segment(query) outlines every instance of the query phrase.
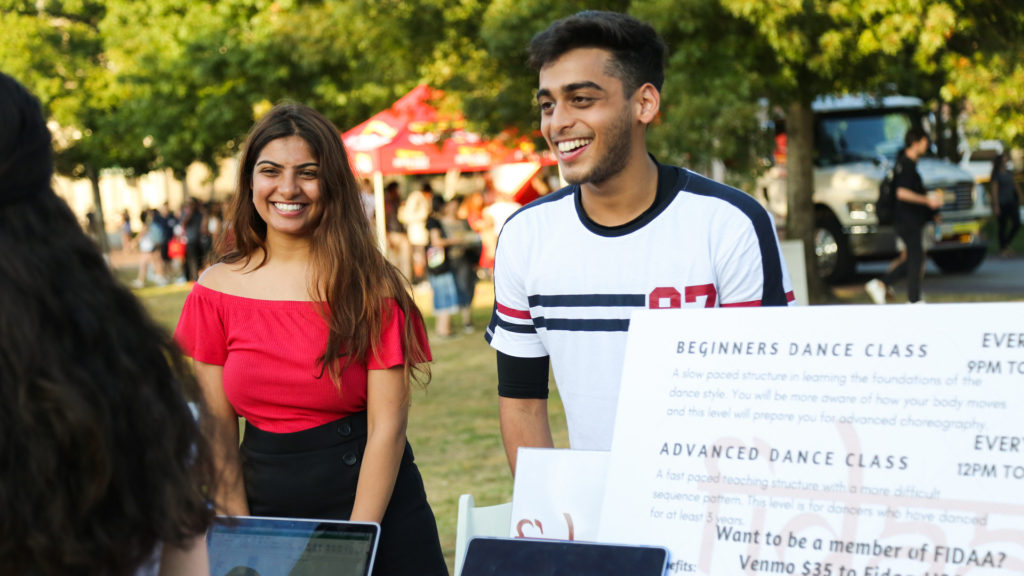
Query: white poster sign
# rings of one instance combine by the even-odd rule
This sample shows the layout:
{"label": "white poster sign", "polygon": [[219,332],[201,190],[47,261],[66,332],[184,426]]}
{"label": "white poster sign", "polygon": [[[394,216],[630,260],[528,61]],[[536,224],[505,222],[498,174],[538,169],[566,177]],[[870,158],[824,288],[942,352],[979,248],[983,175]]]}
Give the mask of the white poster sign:
{"label": "white poster sign", "polygon": [[798,574],[802,576],[911,576],[1024,574],[1024,303],[908,306],[862,306],[665,311],[643,311],[632,318],[599,535],[602,541],[666,545],[673,554],[669,574]]}
{"label": "white poster sign", "polygon": [[596,541],[610,452],[558,449],[520,448],[517,454],[517,471],[514,484],[510,532],[510,537],[589,541]]}

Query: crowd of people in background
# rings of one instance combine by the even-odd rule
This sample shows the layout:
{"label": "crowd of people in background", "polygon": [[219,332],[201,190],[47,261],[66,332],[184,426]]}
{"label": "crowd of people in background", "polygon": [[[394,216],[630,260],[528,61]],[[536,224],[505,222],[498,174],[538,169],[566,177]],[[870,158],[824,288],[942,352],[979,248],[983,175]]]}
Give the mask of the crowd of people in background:
{"label": "crowd of people in background", "polygon": [[158,208],[144,208],[139,215],[139,227],[135,230],[128,210],[123,210],[119,230],[122,252],[139,254],[138,274],[132,284],[136,289],[151,284],[161,286],[170,283],[195,282],[205,267],[209,265],[223,230],[223,208],[220,202],[202,202],[195,198],[188,198],[177,215],[166,201]]}
{"label": "crowd of people in background", "polygon": [[[427,177],[410,180],[410,190],[403,198],[401,182],[393,179],[385,184],[383,202],[388,258],[411,284],[421,290],[432,290],[437,321],[436,334],[441,337],[453,337],[460,332],[473,333],[471,308],[477,280],[491,278],[498,234],[506,219],[522,206],[512,195],[496,189],[489,175],[484,175],[471,193],[446,195],[435,191]],[[176,213],[167,201],[156,208],[143,208],[135,223],[127,209],[122,210],[118,233],[121,250],[128,254],[137,254],[138,272],[131,285],[136,288],[152,285],[160,286],[197,281],[203,270],[216,261],[225,220],[224,207],[220,201],[204,201],[189,196]],[[361,203],[366,219],[376,225],[376,202],[369,179],[359,181]],[[539,175],[528,187],[524,202],[549,192],[550,188]],[[452,327],[451,320],[456,314],[460,324]]]}
{"label": "crowd of people in background", "polygon": [[[433,203],[435,198],[443,198],[452,204],[449,221],[457,221],[469,231],[474,248],[458,260],[465,260],[474,278],[490,279],[497,236],[505,220],[522,205],[510,194],[496,190],[489,177],[484,176],[480,188],[468,194],[436,195],[430,182],[426,178],[415,180],[410,192],[403,197],[400,182],[393,180],[386,183],[384,190],[384,209],[388,256],[391,261],[414,286],[426,287],[431,276],[427,261],[427,250],[431,243],[427,223],[436,213]],[[224,228],[224,207],[221,201],[204,201],[189,196],[176,214],[167,201],[156,208],[144,208],[135,221],[127,209],[122,210],[117,234],[121,252],[138,255],[138,274],[132,285],[137,288],[149,285],[163,285],[196,281],[202,270],[214,261],[216,249]],[[376,211],[372,185],[367,178],[360,181],[362,207],[370,223],[375,223]],[[527,197],[531,200],[551,189],[539,177],[531,183]],[[468,279],[470,273],[461,272]],[[91,231],[88,221],[84,226]]]}

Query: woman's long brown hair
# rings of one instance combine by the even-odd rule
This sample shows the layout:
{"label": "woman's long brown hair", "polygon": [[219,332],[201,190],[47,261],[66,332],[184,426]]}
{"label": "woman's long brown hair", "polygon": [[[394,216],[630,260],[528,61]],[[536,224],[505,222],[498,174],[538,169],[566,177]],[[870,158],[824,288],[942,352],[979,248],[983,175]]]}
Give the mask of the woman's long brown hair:
{"label": "woman's long brown hair", "polygon": [[309,289],[313,299],[324,304],[320,309],[328,324],[329,334],[324,353],[319,359],[322,371],[327,371],[336,385],[340,385],[340,373],[352,362],[376,355],[382,329],[390,320],[386,299],[393,299],[405,316],[401,336],[407,384],[411,379],[426,387],[430,379],[427,348],[417,335],[422,329],[422,316],[411,295],[409,283],[379,250],[373,230],[362,207],[358,186],[337,128],[321,114],[305,105],[290,103],[276,106],[253,127],[246,141],[240,167],[237,192],[231,202],[231,245],[220,261],[228,263],[249,262],[262,248],[264,265],[267,257],[266,244],[267,227],[252,204],[252,186],[255,163],[262,149],[272,140],[297,135],[308,143],[319,164],[319,213],[315,215],[311,235],[312,276]]}

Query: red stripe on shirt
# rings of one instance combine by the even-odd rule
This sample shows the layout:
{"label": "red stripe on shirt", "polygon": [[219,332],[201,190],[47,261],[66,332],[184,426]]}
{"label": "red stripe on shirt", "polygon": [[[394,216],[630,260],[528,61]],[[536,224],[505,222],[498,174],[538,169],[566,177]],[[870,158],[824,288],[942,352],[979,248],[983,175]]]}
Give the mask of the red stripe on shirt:
{"label": "red stripe on shirt", "polygon": [[754,301],[743,302],[731,303],[727,304],[722,302],[721,306],[723,308],[738,307],[757,307],[762,305],[762,300],[756,300]]}
{"label": "red stripe on shirt", "polygon": [[[762,300],[756,300],[755,301],[732,303],[726,304],[724,303],[720,306],[724,308],[731,307],[757,307],[762,305]],[[785,295],[788,302],[793,302],[795,299],[795,295],[793,291],[788,291]]]}
{"label": "red stripe on shirt", "polygon": [[510,308],[499,303],[496,303],[496,307],[499,312],[510,317],[529,320],[531,317],[529,310],[518,310]]}

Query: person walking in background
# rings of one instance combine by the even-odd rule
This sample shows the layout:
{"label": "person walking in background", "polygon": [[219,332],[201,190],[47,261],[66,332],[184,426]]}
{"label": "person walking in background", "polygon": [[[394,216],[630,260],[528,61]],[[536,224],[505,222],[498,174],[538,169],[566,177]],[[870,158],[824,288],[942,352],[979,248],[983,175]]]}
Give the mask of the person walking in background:
{"label": "person walking in background", "polygon": [[401,205],[401,199],[399,191],[399,184],[391,180],[384,189],[385,225],[387,235],[389,260],[399,269],[408,281],[412,282],[412,273],[411,250],[405,228],[399,219],[399,209]]}
{"label": "person walking in background", "polygon": [[433,297],[433,310],[435,318],[435,334],[442,339],[452,337],[451,318],[458,310],[458,293],[453,272],[453,258],[458,254],[462,240],[449,237],[441,223],[442,215],[446,203],[440,195],[434,195],[432,199],[432,211],[425,222],[428,233],[428,244],[426,248],[426,268]]}
{"label": "person walking in background", "polygon": [[489,247],[491,254],[491,260],[493,261],[497,243],[497,239],[506,221],[522,206],[512,198],[512,195],[500,190],[495,189],[493,193],[494,201],[482,209],[482,216],[484,220],[484,229],[487,230],[491,240]]}
{"label": "person walking in background", "polygon": [[1020,211],[1020,190],[1013,178],[1013,174],[1008,165],[1006,152],[1002,152],[994,159],[991,177],[993,213],[997,220],[1000,255],[1005,258],[1013,257],[1014,253],[1011,247],[1011,243],[1021,226]]}
{"label": "person walking in background", "polygon": [[569,186],[529,204],[503,223],[494,267],[495,305],[486,338],[496,350],[501,433],[513,474],[519,446],[552,447],[547,411],[549,359],[565,409],[572,449],[610,450],[630,316],[638,308],[785,306],[795,301],[770,214],[751,196],[682,168],[660,164],[648,152],[645,140],[648,127],[659,115],[665,48],[652,27],[625,14],[588,10],[556,22],[531,40],[530,64],[538,71],[541,130]]}
{"label": "person walking in background", "polygon": [[119,229],[121,237],[121,248],[124,253],[130,253],[136,250],[134,235],[132,228],[131,217],[127,209],[123,209],[121,215],[122,222]]}
{"label": "person walking in background", "polygon": [[166,276],[170,279],[174,277],[173,270],[173,260],[170,254],[170,244],[174,236],[174,230],[178,222],[177,218],[171,210],[168,202],[163,202],[159,209],[153,211],[153,218],[151,225],[157,226],[160,230],[160,235],[162,239],[159,245],[159,254],[162,259]]}
{"label": "person walking in background", "polygon": [[60,576],[71,574],[191,576],[210,574],[204,537],[213,517],[205,491],[217,488],[209,445],[185,399],[194,398],[201,415],[206,411],[189,368],[168,334],[154,323],[134,296],[115,279],[93,241],[83,232],[68,205],[52,191],[52,140],[38,101],[15,80],[0,73],[0,260],[0,454],[4,455],[0,469],[0,570],[5,574]]}
{"label": "person walking in background", "polygon": [[[214,496],[217,511],[225,514],[340,519],[381,523],[381,537],[373,571],[374,575],[447,575],[434,517],[406,436],[411,395],[410,376],[425,386],[429,379],[430,351],[420,313],[400,272],[385,259],[361,207],[360,194],[337,128],[319,113],[301,104],[284,104],[276,106],[254,125],[244,145],[236,193],[229,209],[233,242],[229,252],[204,272],[186,300],[175,335],[182,348],[194,360],[196,373],[222,441],[215,448],[219,470],[226,481]],[[244,441],[238,445],[238,416],[245,417]]]}
{"label": "person walking in background", "polygon": [[203,268],[209,265],[216,255],[216,251],[219,244],[223,228],[223,210],[221,202],[211,201],[206,204],[206,223],[202,239],[204,256],[204,261],[201,263]]}
{"label": "person walking in background", "polygon": [[412,253],[412,270],[414,283],[422,279],[426,273],[426,247],[429,242],[429,235],[426,228],[427,219],[432,211],[432,204],[433,192],[429,183],[424,179],[418,188],[409,194],[405,201],[399,214],[399,219],[405,226]]}
{"label": "person walking in background", "polygon": [[480,258],[481,248],[480,238],[465,219],[459,217],[460,209],[464,202],[462,196],[456,195],[443,204],[438,220],[444,237],[450,242],[447,254],[456,289],[456,297],[462,324],[462,330],[466,333],[473,333],[472,316],[472,306],[477,280],[477,264]]}
{"label": "person walking in background", "polygon": [[84,228],[88,234],[98,246],[100,246],[101,238],[103,231],[100,227],[98,218],[96,214],[95,210],[91,210],[86,213],[86,219]]}
{"label": "person walking in background", "polygon": [[376,201],[371,181],[365,177],[360,180],[360,198],[365,215],[368,221],[375,225]]}
{"label": "person walking in background", "polygon": [[477,235],[481,245],[477,248],[477,258],[474,264],[477,275],[489,278],[493,264],[493,250],[489,255],[484,244],[484,237],[487,232],[486,222],[483,216],[483,194],[480,190],[465,197],[459,208],[458,215],[459,219],[466,221],[469,226]]}
{"label": "person walking in background", "polygon": [[[482,243],[482,254],[479,264],[481,268],[482,275],[489,278],[493,276],[494,260],[499,230],[496,226],[496,219],[494,214],[489,214],[488,209],[498,201],[498,194],[494,187],[492,178],[488,175],[484,179],[484,186],[480,193],[479,218],[475,223],[469,216],[467,219],[478,233]],[[513,212],[498,209],[498,220],[502,222]]]}
{"label": "person walking in background", "polygon": [[203,241],[205,218],[202,206],[198,200],[194,197],[187,200],[182,212],[182,225],[185,242],[185,262],[184,269],[186,280],[192,282],[197,280],[205,259]]}
{"label": "person walking in background", "polygon": [[928,135],[920,127],[912,127],[905,134],[905,146],[898,156],[893,171],[892,185],[896,190],[896,203],[893,215],[893,228],[905,247],[905,257],[901,257],[881,279],[873,279],[866,283],[865,288],[870,298],[877,304],[885,304],[889,288],[901,279],[906,278],[908,303],[921,302],[921,286],[924,268],[924,249],[922,235],[925,225],[935,219],[936,212],[943,204],[942,196],[926,194],[922,178],[917,169],[917,162],[928,150],[930,141]]}
{"label": "person walking in background", "polygon": [[154,209],[144,209],[140,214],[141,227],[138,244],[140,254],[138,274],[136,279],[131,283],[134,288],[141,288],[145,286],[147,279],[151,279],[155,284],[162,286],[167,283],[165,264],[160,252],[160,247],[163,242],[164,227],[155,224],[160,214]]}

